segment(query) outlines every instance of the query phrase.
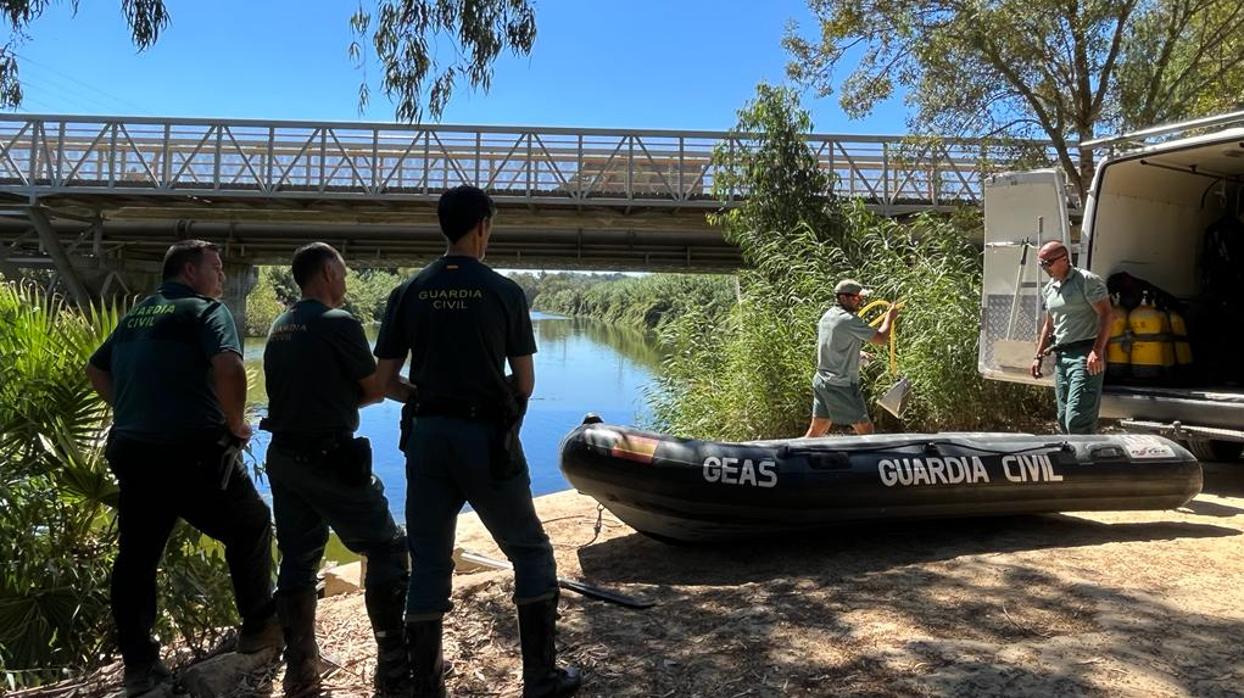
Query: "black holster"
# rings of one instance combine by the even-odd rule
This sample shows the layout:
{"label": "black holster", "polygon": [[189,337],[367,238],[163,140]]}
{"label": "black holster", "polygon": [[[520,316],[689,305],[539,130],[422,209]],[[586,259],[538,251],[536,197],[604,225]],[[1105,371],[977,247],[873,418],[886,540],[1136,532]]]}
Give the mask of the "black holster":
{"label": "black holster", "polygon": [[347,433],[337,436],[322,436],[275,433],[271,445],[295,456],[298,460],[312,466],[321,468],[334,475],[345,485],[356,486],[370,483],[372,475],[372,451],[368,437],[354,437]]}
{"label": "black holster", "polygon": [[526,471],[526,463],[519,436],[522,421],[520,417],[511,424],[499,423],[489,445],[490,451],[490,473],[494,480],[503,481],[519,475]]}
{"label": "black holster", "polygon": [[326,460],[339,475],[343,483],[349,485],[364,485],[370,483],[372,476],[372,452],[370,440],[366,437],[354,437],[337,441],[335,445],[325,453]]}
{"label": "black holster", "polygon": [[499,481],[513,478],[526,472],[527,465],[519,436],[528,401],[521,398],[515,393],[511,393],[498,422],[497,432],[490,443],[490,472],[494,479]]}
{"label": "black holster", "polygon": [[411,434],[414,419],[416,415],[417,401],[413,392],[403,405],[400,416],[398,446],[400,453],[405,454]]}

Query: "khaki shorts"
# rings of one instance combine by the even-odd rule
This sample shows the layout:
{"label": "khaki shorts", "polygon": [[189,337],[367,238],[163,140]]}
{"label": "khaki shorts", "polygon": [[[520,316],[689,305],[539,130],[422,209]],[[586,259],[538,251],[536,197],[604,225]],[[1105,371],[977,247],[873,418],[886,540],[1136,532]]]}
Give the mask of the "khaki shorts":
{"label": "khaki shorts", "polygon": [[813,378],[813,418],[827,418],[834,424],[856,424],[871,421],[868,409],[859,384],[837,385],[826,384],[819,374]]}

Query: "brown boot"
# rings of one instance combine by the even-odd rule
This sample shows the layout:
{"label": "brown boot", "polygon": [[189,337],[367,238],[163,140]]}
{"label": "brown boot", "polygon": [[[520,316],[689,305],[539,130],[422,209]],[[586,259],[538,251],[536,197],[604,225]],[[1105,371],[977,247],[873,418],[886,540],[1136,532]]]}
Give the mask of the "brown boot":
{"label": "brown boot", "polygon": [[271,614],[255,618],[244,619],[240,629],[236,643],[235,651],[242,654],[252,654],[267,651],[279,652],[284,646],[283,631],[276,613],[268,612]]}
{"label": "brown boot", "polygon": [[123,682],[126,697],[141,696],[162,687],[172,686],[174,682],[172,672],[157,658],[151,662],[135,665],[126,664],[124,667]]}
{"label": "brown boot", "polygon": [[283,681],[283,690],[287,696],[303,695],[318,689],[323,668],[315,635],[316,590],[312,590],[277,595],[277,608],[284,636],[286,669]]}

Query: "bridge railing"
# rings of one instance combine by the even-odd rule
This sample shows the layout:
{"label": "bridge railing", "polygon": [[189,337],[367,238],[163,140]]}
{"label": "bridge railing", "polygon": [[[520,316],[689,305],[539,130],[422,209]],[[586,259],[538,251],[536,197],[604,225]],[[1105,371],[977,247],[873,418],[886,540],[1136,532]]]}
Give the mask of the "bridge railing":
{"label": "bridge railing", "polygon": [[[711,159],[715,148],[749,147],[746,138],[724,132],[374,124],[362,123],[102,117],[0,114],[0,189],[33,197],[56,194],[195,195],[272,198],[362,198],[378,200],[426,199],[460,183],[484,187],[502,201],[524,201],[549,205],[633,205],[714,208],[721,203],[712,193],[717,170]],[[1008,167],[1020,155],[1049,159],[1044,144],[1003,144],[955,139],[925,140],[884,136],[816,135],[807,138],[822,168],[832,173],[837,194],[862,197],[884,211],[979,203],[983,175]],[[729,198],[746,197],[746,191],[733,191]]]}

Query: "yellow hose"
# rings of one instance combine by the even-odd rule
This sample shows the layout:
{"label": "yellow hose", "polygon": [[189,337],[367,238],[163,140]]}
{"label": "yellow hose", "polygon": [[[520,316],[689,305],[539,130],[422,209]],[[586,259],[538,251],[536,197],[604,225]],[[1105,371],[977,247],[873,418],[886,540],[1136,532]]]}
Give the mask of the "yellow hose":
{"label": "yellow hose", "polygon": [[[903,301],[892,303],[890,301],[878,299],[867,304],[857,313],[861,318],[871,310],[879,307],[887,310],[892,306],[898,308],[903,307]],[[891,327],[889,337],[889,368],[892,375],[897,375],[896,344],[896,334],[895,327]],[[867,323],[873,327],[879,327],[884,318],[884,313]]]}

